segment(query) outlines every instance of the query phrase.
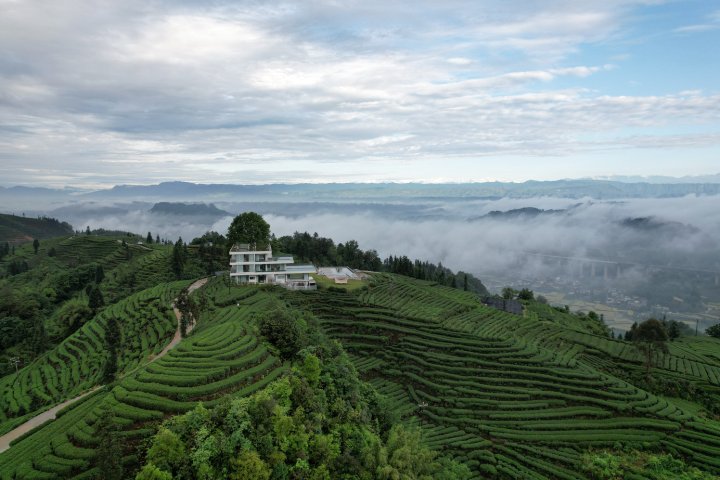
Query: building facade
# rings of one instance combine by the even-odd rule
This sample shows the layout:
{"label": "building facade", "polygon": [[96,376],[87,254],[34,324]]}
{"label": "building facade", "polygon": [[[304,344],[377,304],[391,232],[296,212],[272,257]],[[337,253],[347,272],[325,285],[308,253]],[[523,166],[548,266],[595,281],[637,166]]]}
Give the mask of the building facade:
{"label": "building facade", "polygon": [[230,278],[237,284],[276,284],[291,289],[317,289],[315,281],[310,275],[317,271],[313,265],[295,265],[292,256],[273,257],[271,247],[247,244],[235,244],[230,251]]}

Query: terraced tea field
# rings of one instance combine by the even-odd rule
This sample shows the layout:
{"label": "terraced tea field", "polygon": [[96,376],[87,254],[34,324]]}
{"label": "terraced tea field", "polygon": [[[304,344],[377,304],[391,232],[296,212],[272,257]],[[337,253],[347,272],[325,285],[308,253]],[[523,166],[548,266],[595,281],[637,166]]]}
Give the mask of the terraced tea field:
{"label": "terraced tea field", "polygon": [[[164,357],[139,369],[121,380],[109,391],[102,391],[84,399],[59,418],[20,440],[0,456],[0,479],[92,478],[97,472],[94,465],[98,440],[96,433],[97,421],[102,416],[110,415],[121,430],[125,448],[121,453],[125,464],[136,467],[135,447],[143,439],[154,433],[157,423],[168,416],[190,410],[200,402],[209,408],[222,401],[226,395],[249,395],[283,374],[287,367],[271,354],[254,333],[247,320],[256,312],[262,311],[273,299],[273,293],[253,288],[231,290],[215,279],[203,289],[211,302],[192,334]],[[159,343],[152,351],[162,348]]]}
{"label": "terraced tea field", "polygon": [[44,407],[72,397],[98,384],[106,358],[105,327],[108,319],[114,317],[118,322],[121,334],[120,345],[121,354],[118,358],[118,372],[129,371],[148,359],[151,355],[159,353],[175,333],[177,323],[169,303],[187,282],[177,282],[170,284],[165,284],[145,290],[107,308],[56,347],[37,359],[30,365],[20,370],[18,374],[4,377],[0,380],[0,424],[3,430],[8,430],[8,425],[15,425]]}
{"label": "terraced tea field", "polygon": [[[720,473],[720,423],[699,418],[669,402],[601,371],[592,359],[641,363],[638,355],[630,345],[543,321],[534,316],[516,316],[485,307],[471,294],[398,276],[377,275],[373,287],[357,294],[334,292],[293,292],[285,295],[293,304],[314,311],[327,331],[349,350],[359,372],[388,397],[407,422],[421,426],[430,445],[444,450],[471,466],[477,478],[495,474],[500,478],[550,479],[584,479],[579,463],[583,452],[592,447],[660,448],[681,456],[703,469]],[[707,355],[684,358],[668,371],[691,371],[716,388],[715,367]],[[671,364],[681,356],[671,355]]]}

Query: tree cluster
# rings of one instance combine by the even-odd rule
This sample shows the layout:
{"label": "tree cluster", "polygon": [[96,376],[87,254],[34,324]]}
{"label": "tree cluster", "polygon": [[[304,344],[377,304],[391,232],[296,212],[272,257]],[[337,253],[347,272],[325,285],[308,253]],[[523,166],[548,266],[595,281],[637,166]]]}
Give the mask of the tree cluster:
{"label": "tree cluster", "polygon": [[[681,323],[674,320],[659,320],[651,318],[654,322],[658,322],[659,326],[664,332],[666,340],[672,341],[680,337],[684,329],[688,328]],[[643,322],[640,324],[634,322],[631,327],[630,330],[626,331],[623,338],[627,341],[634,341],[638,330],[639,326],[647,322]]]}
{"label": "tree cluster", "polygon": [[716,338],[720,338],[720,323],[718,323],[706,329],[706,334],[712,337]]}
{"label": "tree cluster", "polygon": [[338,343],[325,338],[320,345],[313,342],[295,355],[292,373],[247,398],[230,398],[210,411],[201,405],[184,415],[171,418],[159,430],[147,452],[146,463],[137,475],[135,480],[184,479],[211,479],[310,480],[355,479],[366,480],[423,479],[457,480],[471,477],[466,466],[439,455],[422,444],[419,431],[396,425],[383,399],[367,384],[361,381],[351,362]]}
{"label": "tree cluster", "polygon": [[198,258],[204,269],[207,274],[212,274],[216,271],[227,267],[227,255],[229,248],[227,244],[227,239],[222,235],[214,231],[208,232],[203,235],[192,240],[190,245],[196,248]]}
{"label": "tree cluster", "polygon": [[487,295],[487,290],[480,280],[470,274],[461,271],[456,273],[440,264],[436,264],[426,261],[412,260],[406,256],[390,256],[382,261],[375,250],[362,250],[356,241],[352,240],[336,245],[332,239],[321,237],[316,233],[312,234],[295,232],[292,236],[284,236],[277,239],[273,242],[273,249],[293,255],[303,262],[308,262],[318,265],[341,266],[364,270],[394,273],[424,280],[436,282],[440,284],[473,292],[483,295]]}

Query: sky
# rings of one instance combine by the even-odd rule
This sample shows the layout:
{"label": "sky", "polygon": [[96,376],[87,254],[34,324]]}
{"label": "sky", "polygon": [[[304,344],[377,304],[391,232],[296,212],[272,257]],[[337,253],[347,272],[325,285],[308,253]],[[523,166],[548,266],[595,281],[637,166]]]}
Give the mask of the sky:
{"label": "sky", "polygon": [[720,1],[597,0],[351,1],[74,1],[0,0],[0,185],[102,188],[117,184],[150,184],[173,179],[208,183],[399,182],[515,181],[624,175],[699,175],[720,173]]}

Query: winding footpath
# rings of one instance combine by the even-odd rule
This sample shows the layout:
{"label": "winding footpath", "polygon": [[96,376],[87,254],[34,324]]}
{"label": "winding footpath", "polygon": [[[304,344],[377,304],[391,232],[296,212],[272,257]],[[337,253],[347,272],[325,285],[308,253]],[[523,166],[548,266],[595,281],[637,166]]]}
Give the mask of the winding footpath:
{"label": "winding footpath", "polygon": [[[99,385],[76,397],[65,401],[37,415],[4,435],[0,436],[0,454],[10,448],[10,443],[23,435],[29,431],[49,421],[55,419],[58,412],[67,406],[94,392],[102,386]],[[180,329],[180,324],[181,314],[173,302],[172,306],[177,319],[177,328],[174,337],[170,342],[158,355],[154,357],[148,362],[123,375],[123,377],[133,373],[137,370],[146,366],[164,356],[182,340]],[[188,293],[191,293],[207,283],[208,278],[204,278],[196,281],[188,287]],[[195,322],[187,327],[187,334],[194,328]]]}

